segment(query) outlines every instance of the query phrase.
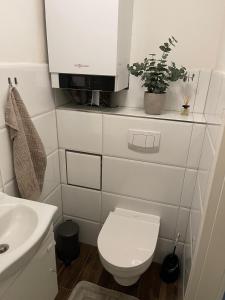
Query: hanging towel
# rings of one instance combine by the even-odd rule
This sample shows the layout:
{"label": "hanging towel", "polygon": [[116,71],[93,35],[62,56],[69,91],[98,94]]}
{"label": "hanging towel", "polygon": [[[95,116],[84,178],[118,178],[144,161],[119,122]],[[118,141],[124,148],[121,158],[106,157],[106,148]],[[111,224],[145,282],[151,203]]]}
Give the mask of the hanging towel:
{"label": "hanging towel", "polygon": [[33,200],[38,200],[42,190],[47,161],[45,150],[41,140],[25,106],[16,88],[14,87],[10,87],[5,113],[5,121],[9,131],[9,135],[12,141],[13,155],[14,169],[19,191],[22,198]]}

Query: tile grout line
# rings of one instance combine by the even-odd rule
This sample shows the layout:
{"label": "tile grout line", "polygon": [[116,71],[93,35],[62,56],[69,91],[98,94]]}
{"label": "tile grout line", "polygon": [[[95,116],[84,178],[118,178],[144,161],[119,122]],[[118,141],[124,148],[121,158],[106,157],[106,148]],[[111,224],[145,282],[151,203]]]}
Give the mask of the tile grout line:
{"label": "tile grout line", "polygon": [[[183,181],[182,185],[182,189],[180,197],[180,199],[178,207],[178,211],[176,223],[175,230],[175,234],[174,239],[176,240],[178,233],[179,235],[178,228],[180,215],[181,211],[181,207],[183,192],[184,188],[185,178],[187,173],[187,169],[188,161],[190,153],[192,137],[193,137],[194,128],[194,124],[192,124],[192,128],[191,132],[189,145],[185,164],[186,165],[184,173]],[[186,237],[186,232],[185,235],[183,238],[184,242]]]}

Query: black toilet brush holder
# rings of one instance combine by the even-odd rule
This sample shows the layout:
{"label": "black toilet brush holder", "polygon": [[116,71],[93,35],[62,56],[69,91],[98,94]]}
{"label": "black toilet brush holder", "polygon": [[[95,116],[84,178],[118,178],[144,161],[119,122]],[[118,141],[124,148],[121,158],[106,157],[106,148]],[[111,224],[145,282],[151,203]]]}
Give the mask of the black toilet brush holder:
{"label": "black toilet brush holder", "polygon": [[175,282],[179,278],[180,272],[180,264],[178,256],[176,254],[176,250],[180,235],[179,233],[178,235],[175,243],[173,252],[166,256],[164,260],[162,265],[160,274],[161,280],[165,282],[166,283],[171,283]]}

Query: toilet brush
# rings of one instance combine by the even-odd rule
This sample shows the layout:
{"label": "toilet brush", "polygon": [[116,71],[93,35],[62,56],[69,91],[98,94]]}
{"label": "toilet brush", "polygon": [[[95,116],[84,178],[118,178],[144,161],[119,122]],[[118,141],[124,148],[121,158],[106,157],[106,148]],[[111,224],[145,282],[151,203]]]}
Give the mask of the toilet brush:
{"label": "toilet brush", "polygon": [[160,276],[163,281],[167,283],[171,283],[175,282],[178,278],[180,273],[180,265],[178,256],[176,255],[176,251],[180,236],[179,232],[177,235],[177,237],[175,243],[174,248],[172,253],[166,256],[163,262],[161,269]]}

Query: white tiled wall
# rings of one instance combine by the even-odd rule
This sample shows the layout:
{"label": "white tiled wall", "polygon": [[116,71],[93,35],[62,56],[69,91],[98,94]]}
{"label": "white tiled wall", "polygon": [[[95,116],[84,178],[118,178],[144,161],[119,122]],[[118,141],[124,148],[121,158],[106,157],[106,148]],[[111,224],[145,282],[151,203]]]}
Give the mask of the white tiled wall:
{"label": "white tiled wall", "polygon": [[48,66],[44,64],[0,64],[0,80],[1,84],[0,99],[0,128],[4,127],[4,112],[5,100],[7,96],[8,90],[8,77],[14,78],[15,77],[17,78],[19,85],[18,87],[21,95],[26,103],[27,108],[29,112],[32,117],[43,114],[43,113],[52,111],[55,108],[52,94],[52,90],[50,87],[48,71]]}
{"label": "white tiled wall", "polygon": [[99,223],[84,219],[80,218],[74,217],[69,216],[69,217],[65,215],[64,219],[71,219],[75,221],[79,226],[80,230],[79,234],[80,240],[81,242],[89,244],[96,245],[96,242],[101,228],[101,224]]}
{"label": "white tiled wall", "polygon": [[59,184],[60,186],[60,180],[59,161],[58,150],[57,150],[51,154],[47,157],[47,166],[45,174],[45,179],[42,192],[40,199],[42,202]]}
{"label": "white tiled wall", "polygon": [[[154,162],[157,163],[178,166],[186,166],[186,162],[192,130],[192,123],[179,123],[172,121],[156,120],[127,117],[125,116],[117,116],[103,115],[103,154],[107,156],[112,156],[124,158],[128,158],[133,160]],[[150,153],[143,154],[143,152],[133,150],[128,148],[127,143],[127,133],[129,129],[152,131],[160,133],[161,137],[159,151],[149,154]],[[197,133],[199,138],[200,133]]]}
{"label": "white tiled wall", "polygon": [[211,172],[212,163],[214,160],[215,154],[215,150],[210,137],[208,130],[206,130],[206,133],[203,146],[202,154],[199,166],[198,175],[197,179],[198,178],[197,182],[199,186],[200,193],[201,205],[201,206],[204,211],[206,204],[206,193],[208,185],[209,179],[208,181],[210,170]]}
{"label": "white tiled wall", "polygon": [[59,149],[59,155],[60,169],[60,173],[61,183],[63,184],[67,184],[67,174],[66,157],[66,151],[63,149]]}
{"label": "white tiled wall", "polygon": [[40,136],[45,147],[45,150],[47,154],[48,155],[54,152],[58,147],[57,133],[56,126],[56,115],[55,110],[46,113],[33,118],[33,121],[36,128]]}
{"label": "white tiled wall", "polygon": [[62,216],[62,204],[61,197],[62,199],[61,186],[59,185],[45,198],[44,202],[48,204],[54,205],[58,207],[58,210],[54,218],[53,222],[56,223]]}
{"label": "white tiled wall", "polygon": [[[75,218],[85,230],[81,230],[81,238],[87,242],[96,244],[96,239],[87,234],[87,228],[92,228],[95,236],[110,212],[117,207],[155,214],[161,216],[161,223],[159,241],[156,252],[155,260],[162,261],[164,254],[171,251],[176,235],[180,233],[179,253],[181,256],[188,224],[191,204],[197,177],[197,170],[200,159],[202,146],[205,134],[205,125],[200,123],[189,123],[173,121],[143,119],[139,118],[100,114],[94,118],[103,119],[103,134],[102,149],[98,148],[102,157],[102,193],[88,189],[68,185],[65,153],[68,143],[61,140],[60,159],[63,207],[64,215],[68,218]],[[155,153],[136,152],[129,149],[127,143],[127,133],[129,128],[158,131],[161,133],[161,138],[159,151]],[[86,133],[89,129],[86,123],[79,122],[79,128],[86,128],[80,141],[77,150],[75,145],[72,150],[85,152]],[[62,116],[67,116],[61,111],[57,111],[57,116],[60,116],[58,124],[64,122]],[[96,142],[99,148],[99,139],[93,139],[88,141],[93,146]],[[77,123],[79,118],[79,111],[75,113]],[[66,131],[68,136],[73,134],[73,128],[71,132]],[[73,118],[71,111],[69,118]]]}
{"label": "white tiled wall", "polygon": [[103,170],[102,181],[103,191],[123,195],[132,196],[138,198],[175,205],[179,205],[182,189],[185,170],[183,168],[173,167],[165,165],[155,164],[143,162],[138,162],[129,160],[107,157],[103,157]]}
{"label": "white tiled wall", "polygon": [[204,125],[198,124],[194,124],[192,128],[192,136],[190,145],[189,149],[189,153],[187,163],[187,167],[191,169],[197,169],[198,167],[201,154],[202,144],[203,138],[204,140],[205,130],[206,126]]}
{"label": "white tiled wall", "polygon": [[[162,262],[166,255],[167,255],[173,251],[174,246],[174,242],[171,240],[160,238],[159,239],[157,245],[157,246],[154,259],[155,262],[162,263]],[[177,247],[176,253],[179,257],[180,259],[182,258],[184,245],[183,243],[179,243]]]}
{"label": "white tiled wall", "polygon": [[93,221],[100,223],[101,215],[101,192],[99,191],[72,186],[62,184],[62,192],[64,208],[64,215],[78,216],[81,218]]}
{"label": "white tiled wall", "polygon": [[206,133],[204,137],[201,159],[200,158],[199,168],[197,172],[197,178],[192,199],[191,200],[191,205],[190,214],[187,221],[189,224],[188,229],[186,234],[185,245],[184,265],[185,265],[184,272],[185,270],[184,277],[184,282],[186,286],[191,266],[192,257],[193,257],[198,236],[203,217],[204,211],[205,206],[206,208],[206,193],[208,188],[209,182],[208,177],[209,179],[209,174],[213,165],[215,156],[215,149],[212,143],[209,133],[208,126],[206,129]]}
{"label": "white tiled wall", "polygon": [[[126,125],[122,117],[117,117],[117,123],[110,123],[114,117],[108,116],[102,120],[96,115],[92,117],[98,120],[98,130],[90,124],[90,118],[86,115],[82,116],[86,121],[86,129],[91,127],[97,138],[91,133],[90,140],[99,141],[96,147],[89,151],[103,154],[103,192],[76,187],[67,185],[65,150],[62,145],[58,150],[56,122],[56,116],[52,94],[49,82],[47,65],[2,65],[0,69],[0,81],[1,85],[0,96],[0,189],[12,195],[18,195],[13,169],[11,147],[4,121],[4,107],[6,99],[8,86],[7,78],[11,76],[12,78],[17,77],[19,83],[18,88],[42,139],[48,156],[48,163],[43,191],[40,201],[57,205],[59,210],[54,222],[59,221],[62,209],[66,218],[73,218],[80,226],[81,241],[96,244],[97,236],[102,225],[109,212],[117,206],[129,209],[156,214],[161,217],[160,236],[156,253],[155,260],[160,261],[172,249],[174,240],[178,232],[182,235],[178,249],[178,253],[182,256],[186,234],[185,249],[186,265],[190,266],[201,218],[206,201],[205,194],[208,176],[211,166],[209,162],[213,160],[217,143],[216,136],[219,136],[219,130],[217,125],[192,124],[170,121],[142,121],[148,126],[157,131],[163,132],[165,138],[162,143],[160,153],[154,155],[149,159],[144,158],[137,153],[131,153],[119,138],[127,130]],[[192,102],[194,111],[202,112],[205,105],[204,98],[207,93],[207,85],[211,74],[207,71],[201,71],[200,76],[196,76],[198,87]],[[75,122],[75,127],[70,124],[66,131],[76,129],[76,135],[79,140],[80,144],[87,142],[80,133],[80,122],[70,114],[71,121]],[[220,100],[213,104],[207,102],[206,111],[214,110],[218,112],[218,107],[222,107],[223,92],[219,93]],[[223,90],[223,81],[218,84],[213,75],[211,83],[216,91],[218,86]],[[77,144],[78,139],[68,137],[67,142],[73,149],[73,143]],[[101,126],[103,122],[103,146],[100,141],[102,135]],[[139,126],[137,120],[132,120],[135,127]],[[121,134],[115,140],[115,130]],[[214,99],[210,90],[208,99]],[[61,140],[65,138],[62,133]],[[218,79],[218,74],[214,75]],[[166,145],[162,144],[166,141]]]}
{"label": "white tiled wall", "polygon": [[174,239],[174,235],[176,226],[176,221],[178,213],[178,208],[174,206],[166,205],[155,202],[143,200],[141,199],[124,196],[113,194],[103,192],[102,197],[102,212],[101,221],[103,224],[111,210],[112,211],[118,206],[125,209],[137,211],[145,213],[154,214],[160,216],[161,220],[160,229],[160,237],[168,239]]}
{"label": "white tiled wall", "polygon": [[193,192],[194,194],[194,189],[197,176],[197,170],[195,169],[189,169],[187,168],[185,172],[184,180],[183,184],[183,188],[181,198],[181,206],[186,208],[190,208],[191,207]]}
{"label": "white tiled wall", "polygon": [[2,128],[0,131],[0,139],[1,143],[0,152],[0,163],[2,176],[3,182],[4,185],[10,181],[14,178],[13,166],[12,151],[11,142],[9,138],[8,133],[6,128]]}
{"label": "white tiled wall", "polygon": [[204,134],[204,139],[201,153],[198,165],[197,178],[193,196],[191,200],[191,205],[188,229],[186,235],[184,253],[184,291],[186,287],[191,267],[192,259],[195,253],[196,245],[199,235],[200,229],[202,225],[205,210],[207,206],[207,198],[209,187],[209,179],[212,172],[216,157],[216,153],[220,140],[220,134],[223,122],[222,118],[224,113],[225,103],[225,73],[216,71],[212,73],[208,94],[205,110],[205,116],[208,124],[207,125]]}
{"label": "white tiled wall", "polygon": [[3,183],[2,179],[1,170],[0,171],[0,189],[4,188],[3,187]]}
{"label": "white tiled wall", "polygon": [[61,188],[60,183],[59,158],[58,149],[57,131],[56,126],[56,114],[53,96],[48,74],[48,66],[45,64],[2,64],[0,67],[0,82],[1,86],[0,95],[0,174],[0,189],[4,190],[4,192],[13,196],[17,196],[19,195],[15,179],[13,167],[11,142],[10,141],[4,120],[4,109],[7,97],[8,89],[8,77],[11,77],[12,81],[17,76],[18,84],[18,89],[23,100],[28,110],[44,144],[47,155],[47,167],[43,191],[40,200],[49,203],[53,204],[59,207],[58,212],[54,220],[55,222],[61,217],[62,213]]}
{"label": "white tiled wall", "polygon": [[[180,111],[184,102],[187,96],[190,97],[190,112],[202,113],[204,112],[205,102],[209,83],[211,75],[211,70],[192,70],[191,72],[195,74],[193,82],[188,83],[184,83],[181,81],[176,82],[171,84],[169,88],[167,93],[167,97],[165,105],[165,110],[173,110]],[[145,90],[142,86],[142,83],[140,79],[130,75],[130,86],[129,90],[122,91],[115,94],[113,98],[115,104],[119,104],[120,106],[137,107],[143,107],[144,103],[143,99]]]}

